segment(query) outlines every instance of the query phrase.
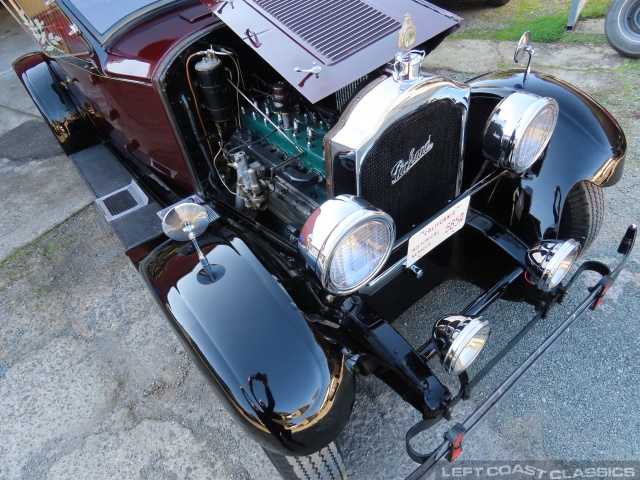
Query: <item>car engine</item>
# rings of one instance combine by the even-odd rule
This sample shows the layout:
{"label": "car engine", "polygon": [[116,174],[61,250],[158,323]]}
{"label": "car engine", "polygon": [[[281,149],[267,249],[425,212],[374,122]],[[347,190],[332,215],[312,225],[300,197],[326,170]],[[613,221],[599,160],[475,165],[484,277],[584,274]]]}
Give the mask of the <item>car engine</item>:
{"label": "car engine", "polygon": [[408,51],[399,53],[395,61],[367,74],[316,103],[311,103],[232,33],[222,27],[191,45],[171,65],[165,78],[165,91],[192,157],[208,186],[238,209],[250,215],[273,215],[279,231],[285,230],[293,240],[305,222],[325,200],[340,195],[356,195],[389,214],[394,220],[399,238],[444,207],[461,192],[464,130],[469,100],[469,87],[438,76],[427,74],[420,70],[424,52]]}

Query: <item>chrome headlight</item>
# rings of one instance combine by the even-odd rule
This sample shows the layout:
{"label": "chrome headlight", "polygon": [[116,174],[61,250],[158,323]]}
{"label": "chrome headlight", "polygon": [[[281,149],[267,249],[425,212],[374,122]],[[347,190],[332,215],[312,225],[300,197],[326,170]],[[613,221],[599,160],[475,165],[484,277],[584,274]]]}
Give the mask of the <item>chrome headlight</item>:
{"label": "chrome headlight", "polygon": [[438,320],[434,326],[432,335],[435,347],[444,368],[448,373],[459,374],[466,370],[475,360],[484,346],[490,334],[490,328],[489,321],[481,316],[450,315]]}
{"label": "chrome headlight", "polygon": [[572,239],[567,240],[545,240],[533,246],[528,252],[526,258],[526,262],[529,281],[537,286],[544,291],[549,291],[555,288],[561,282],[568,272],[580,252],[580,244]]}
{"label": "chrome headlight", "polygon": [[557,102],[550,98],[543,98],[533,94],[521,92],[516,92],[505,98],[496,106],[487,123],[484,131],[483,148],[484,155],[497,165],[519,174],[529,169],[541,156],[549,142],[557,121],[559,111]]}
{"label": "chrome headlight", "polygon": [[332,293],[342,295],[354,292],[369,282],[380,270],[387,261],[395,239],[395,226],[391,217],[360,198],[353,196],[341,195],[324,202],[309,218],[302,229],[299,239],[299,249],[307,261],[308,265],[314,270],[320,279],[324,288]]}

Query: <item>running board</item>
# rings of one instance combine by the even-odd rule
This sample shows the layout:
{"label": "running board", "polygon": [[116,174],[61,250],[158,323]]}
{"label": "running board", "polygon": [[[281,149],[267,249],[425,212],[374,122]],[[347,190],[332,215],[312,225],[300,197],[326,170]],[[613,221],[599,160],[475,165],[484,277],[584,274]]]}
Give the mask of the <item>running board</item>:
{"label": "running board", "polygon": [[137,183],[133,177],[104,144],[100,144],[81,151],[70,156],[95,199],[97,205],[127,251],[156,238],[163,234],[161,222],[155,213],[160,210],[160,206],[150,198]]}

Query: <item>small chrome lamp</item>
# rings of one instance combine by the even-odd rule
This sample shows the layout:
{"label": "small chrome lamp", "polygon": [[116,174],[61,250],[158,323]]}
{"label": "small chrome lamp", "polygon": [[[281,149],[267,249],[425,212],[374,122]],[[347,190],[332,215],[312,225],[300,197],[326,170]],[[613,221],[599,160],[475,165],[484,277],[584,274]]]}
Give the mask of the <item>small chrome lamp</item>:
{"label": "small chrome lamp", "polygon": [[526,258],[526,263],[529,282],[538,286],[541,290],[546,292],[552,290],[561,283],[576,259],[580,251],[580,244],[576,240],[571,239],[567,240],[545,240],[533,246],[528,252]]}
{"label": "small chrome lamp", "polygon": [[441,360],[444,370],[451,374],[459,374],[465,371],[475,360],[484,346],[490,334],[490,325],[488,319],[482,316],[449,315],[442,318],[435,323],[432,334],[435,348]]}

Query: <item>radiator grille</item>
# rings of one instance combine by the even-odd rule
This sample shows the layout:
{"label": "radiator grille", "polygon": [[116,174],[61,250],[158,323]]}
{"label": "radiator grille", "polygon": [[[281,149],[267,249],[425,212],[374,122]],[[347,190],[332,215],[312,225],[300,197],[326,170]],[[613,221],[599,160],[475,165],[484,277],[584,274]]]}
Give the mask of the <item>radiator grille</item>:
{"label": "radiator grille", "polygon": [[251,0],[261,8],[286,31],[293,33],[297,37],[311,46],[327,59],[334,62],[347,57],[400,28],[399,22],[360,0]]}
{"label": "radiator grille", "polygon": [[[429,104],[395,122],[384,132],[363,159],[360,172],[360,196],[391,215],[396,223],[398,238],[446,206],[455,196],[460,162],[460,148],[462,121],[462,108],[449,100],[440,100]],[[434,146],[403,175],[392,184],[392,169],[401,160],[407,163],[414,149],[414,159],[420,148],[427,150],[430,143]]]}
{"label": "radiator grille", "polygon": [[347,104],[353,97],[363,84],[368,78],[368,75],[366,75],[344,87],[336,92],[336,104],[337,110],[342,111]]}

